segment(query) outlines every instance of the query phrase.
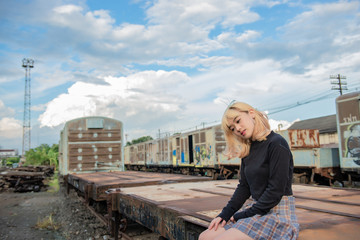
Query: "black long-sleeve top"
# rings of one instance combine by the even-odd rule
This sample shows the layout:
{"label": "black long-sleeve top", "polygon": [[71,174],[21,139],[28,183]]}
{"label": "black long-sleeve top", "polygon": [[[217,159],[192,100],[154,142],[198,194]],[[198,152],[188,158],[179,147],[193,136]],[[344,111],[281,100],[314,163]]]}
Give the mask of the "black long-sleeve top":
{"label": "black long-sleeve top", "polygon": [[[227,221],[233,216],[235,220],[253,216],[257,214],[264,215],[272,208],[278,204],[283,196],[293,195],[292,193],[293,158],[289,147],[285,139],[278,134],[271,132],[265,141],[252,141],[249,155],[241,159],[241,167],[239,183],[232,197],[222,211],[218,216]],[[257,202],[246,210],[236,213],[250,196]]]}

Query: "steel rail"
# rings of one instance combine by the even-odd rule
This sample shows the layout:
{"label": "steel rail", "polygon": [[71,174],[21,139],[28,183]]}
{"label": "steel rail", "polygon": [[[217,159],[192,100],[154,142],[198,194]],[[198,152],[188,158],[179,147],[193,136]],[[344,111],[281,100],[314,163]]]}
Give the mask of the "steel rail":
{"label": "steel rail", "polygon": [[296,208],[299,208],[307,210],[320,212],[327,213],[335,215],[338,215],[348,217],[359,219],[360,219],[360,215],[358,215],[347,213],[335,211],[327,210],[316,208],[300,205],[296,204]]}

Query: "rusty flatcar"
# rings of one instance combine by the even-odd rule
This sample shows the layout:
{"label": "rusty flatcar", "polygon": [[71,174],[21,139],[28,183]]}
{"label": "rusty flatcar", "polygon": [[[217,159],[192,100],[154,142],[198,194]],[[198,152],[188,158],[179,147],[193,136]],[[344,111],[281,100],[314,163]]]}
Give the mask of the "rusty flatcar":
{"label": "rusty flatcar", "polygon": [[59,171],[61,175],[65,175],[73,173],[104,171],[115,170],[124,170],[123,155],[123,125],[121,121],[114,119],[98,116],[100,117],[87,117],[74,119],[66,122],[63,129],[60,134],[59,151]]}

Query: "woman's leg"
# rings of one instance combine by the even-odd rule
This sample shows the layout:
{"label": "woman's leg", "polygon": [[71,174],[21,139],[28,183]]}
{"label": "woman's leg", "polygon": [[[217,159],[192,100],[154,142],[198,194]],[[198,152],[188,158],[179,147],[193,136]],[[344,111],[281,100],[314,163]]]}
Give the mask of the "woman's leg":
{"label": "woman's leg", "polygon": [[224,227],[219,226],[217,230],[215,232],[214,228],[210,230],[208,229],[201,233],[199,237],[199,240],[212,240],[226,231]]}
{"label": "woman's leg", "polygon": [[253,239],[241,231],[235,228],[230,228],[222,233],[222,234],[217,236],[214,240],[251,240]]}

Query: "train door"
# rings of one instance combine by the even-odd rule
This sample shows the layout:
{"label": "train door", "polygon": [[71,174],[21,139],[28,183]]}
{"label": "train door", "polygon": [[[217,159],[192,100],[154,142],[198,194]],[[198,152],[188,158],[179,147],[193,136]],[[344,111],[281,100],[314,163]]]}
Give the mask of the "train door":
{"label": "train door", "polygon": [[189,164],[193,164],[194,160],[193,155],[193,137],[194,136],[190,135],[188,137],[188,142],[189,146],[188,144],[189,154]]}
{"label": "train door", "polygon": [[152,143],[148,143],[146,144],[145,145],[146,150],[145,153],[145,166],[146,166],[151,163],[152,151]]}
{"label": "train door", "polygon": [[181,162],[181,154],[180,141],[180,137],[177,137],[176,140],[176,165],[178,166]]}

